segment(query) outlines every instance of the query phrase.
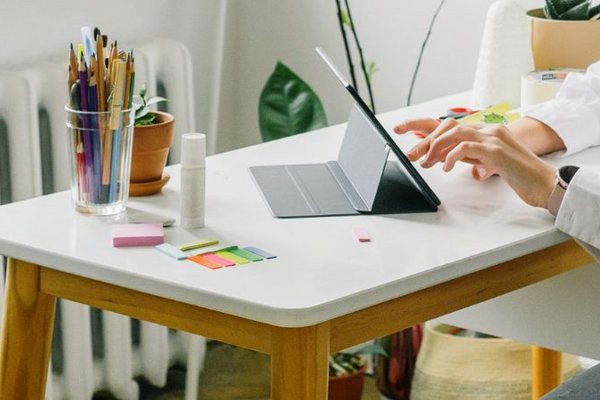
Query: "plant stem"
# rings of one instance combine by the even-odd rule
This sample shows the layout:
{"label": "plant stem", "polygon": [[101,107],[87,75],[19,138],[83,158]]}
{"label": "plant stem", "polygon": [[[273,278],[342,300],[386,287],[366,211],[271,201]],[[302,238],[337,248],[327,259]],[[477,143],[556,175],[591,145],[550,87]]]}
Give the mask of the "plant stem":
{"label": "plant stem", "polygon": [[348,0],[344,0],[346,9],[350,23],[351,30],[358,50],[360,61],[361,69],[362,69],[369,96],[371,105],[371,108],[374,113],[376,113],[375,105],[370,79],[366,69],[364,58],[362,50],[355,27],[353,19],[351,14],[350,7]]}
{"label": "plant stem", "polygon": [[418,59],[412,78],[408,96],[407,99],[407,106],[411,105],[411,100],[414,87],[418,73],[425,48],[428,42],[430,36],[432,32],[433,26],[442,7],[445,1],[446,0],[441,0],[430,22],[429,28],[425,38],[421,46],[421,47]]}
{"label": "plant stem", "polygon": [[341,7],[340,0],[336,0],[336,4],[339,24],[343,40],[348,63],[353,86],[358,91],[354,69],[354,66],[345,30],[343,20]]}

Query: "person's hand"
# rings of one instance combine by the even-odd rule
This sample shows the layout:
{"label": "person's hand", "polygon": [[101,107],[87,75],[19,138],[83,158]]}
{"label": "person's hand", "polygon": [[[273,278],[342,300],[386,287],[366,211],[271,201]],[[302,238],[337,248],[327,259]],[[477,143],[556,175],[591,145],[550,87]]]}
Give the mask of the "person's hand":
{"label": "person's hand", "polygon": [[[548,198],[554,186],[555,169],[540,159],[516,139],[506,126],[500,125],[482,126],[466,125],[458,125],[456,121],[444,120],[424,139],[408,153],[410,159],[414,161],[421,159],[421,165],[426,168],[442,162],[444,171],[451,171],[458,160],[473,164],[473,174],[476,179],[486,179],[495,172],[502,176],[521,198],[530,205],[547,208]],[[421,130],[412,121],[411,130]],[[403,132],[401,128],[396,131]]]}
{"label": "person's hand", "polygon": [[413,133],[424,136],[424,139],[422,140],[405,155],[412,161],[416,161],[428,150],[430,141],[439,134],[437,131],[441,124],[439,120],[428,118],[423,118],[421,119],[414,119],[405,121],[397,125],[393,128],[394,132],[398,134]]}
{"label": "person's hand", "polygon": [[[427,154],[432,142],[438,137],[458,125],[457,121],[450,118],[441,121],[434,119],[429,118],[425,119],[414,119],[405,121],[399,124],[394,127],[394,132],[398,134],[413,133],[420,133],[425,136],[419,143],[406,153],[407,157],[413,162]],[[478,163],[473,163],[472,175],[477,180],[484,180],[494,175],[496,171],[491,168],[483,169],[478,167]],[[474,127],[480,127],[476,125],[470,125]],[[472,160],[462,160],[468,162]],[[421,164],[425,167],[428,166]]]}

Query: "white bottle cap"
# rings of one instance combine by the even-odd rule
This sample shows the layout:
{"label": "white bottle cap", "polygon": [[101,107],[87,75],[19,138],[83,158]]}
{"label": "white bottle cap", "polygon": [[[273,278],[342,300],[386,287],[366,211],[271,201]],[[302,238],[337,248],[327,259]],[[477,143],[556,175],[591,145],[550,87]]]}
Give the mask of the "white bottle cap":
{"label": "white bottle cap", "polygon": [[206,149],[206,135],[201,133],[186,133],[182,135],[181,146],[181,166],[184,168],[201,168],[205,167]]}

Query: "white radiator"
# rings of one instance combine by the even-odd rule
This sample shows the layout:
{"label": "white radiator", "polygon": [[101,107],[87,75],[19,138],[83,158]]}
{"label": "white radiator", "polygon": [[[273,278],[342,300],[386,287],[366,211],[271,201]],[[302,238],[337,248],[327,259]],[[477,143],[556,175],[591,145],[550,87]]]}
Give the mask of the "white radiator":
{"label": "white radiator", "polygon": [[[58,304],[52,358],[48,382],[47,399],[91,399],[94,392],[102,389],[110,391],[117,399],[139,399],[139,389],[134,377],[141,376],[157,387],[165,386],[168,367],[177,362],[187,366],[186,400],[196,399],[198,379],[204,356],[205,338],[171,330],[148,322],[138,322],[117,314],[101,311],[61,299]],[[0,203],[21,200],[69,188],[69,177],[64,106],[67,100],[67,51],[59,62],[45,62],[15,70],[0,70]],[[145,82],[150,95],[158,94],[170,98],[166,108],[176,117],[176,135],[169,159],[172,164],[179,161],[180,137],[182,133],[194,131],[193,85],[190,56],[183,44],[165,39],[153,39],[121,48],[133,48],[136,64],[135,94]],[[0,268],[0,284],[4,280],[4,268]],[[3,284],[0,285],[0,306],[3,300]]]}

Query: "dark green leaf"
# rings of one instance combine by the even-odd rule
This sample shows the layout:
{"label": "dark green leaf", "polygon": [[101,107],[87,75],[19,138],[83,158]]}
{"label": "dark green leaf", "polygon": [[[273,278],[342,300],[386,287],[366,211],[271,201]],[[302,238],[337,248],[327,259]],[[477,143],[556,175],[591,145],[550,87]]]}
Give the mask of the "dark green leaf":
{"label": "dark green leaf", "polygon": [[282,63],[278,62],[273,72],[267,81],[261,93],[259,101],[259,125],[263,141],[267,141],[282,138],[327,126],[327,121],[321,101],[308,84]]}
{"label": "dark green leaf", "polygon": [[583,20],[588,19],[588,12],[589,4],[588,0],[546,0],[544,10],[545,18],[561,20]]}
{"label": "dark green leaf", "polygon": [[136,126],[140,126],[151,125],[153,124],[155,119],[155,115],[151,113],[148,113],[138,118],[136,118],[135,123]]}
{"label": "dark green leaf", "polygon": [[559,20],[588,20],[589,3],[584,2],[567,10],[561,14],[560,13]]}

